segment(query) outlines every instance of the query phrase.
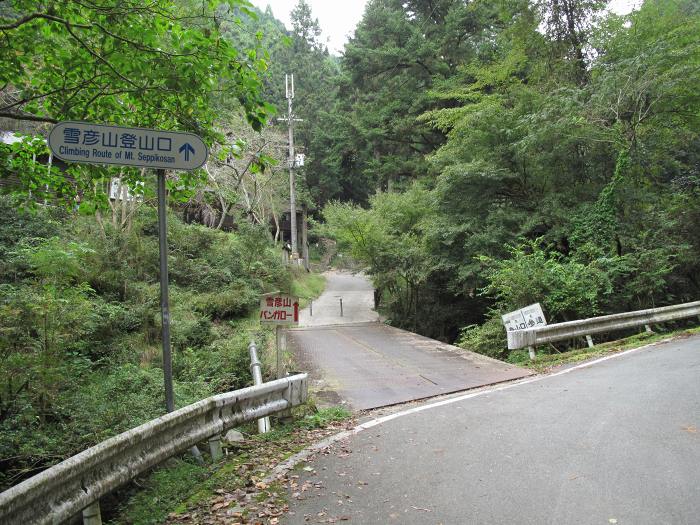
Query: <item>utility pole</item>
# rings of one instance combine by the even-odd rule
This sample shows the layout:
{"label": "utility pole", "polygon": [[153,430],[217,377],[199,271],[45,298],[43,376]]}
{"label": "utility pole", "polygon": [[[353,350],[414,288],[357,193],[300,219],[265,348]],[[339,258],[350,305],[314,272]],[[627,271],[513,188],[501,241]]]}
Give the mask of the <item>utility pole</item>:
{"label": "utility pole", "polygon": [[286,96],[288,103],[288,112],[287,116],[288,120],[289,166],[290,194],[291,241],[292,250],[291,257],[293,264],[297,264],[298,256],[297,231],[296,202],[294,166],[295,168],[295,156],[293,138],[293,121],[294,76],[292,75],[285,75],[286,92]]}
{"label": "utility pole", "polygon": [[286,96],[288,103],[288,110],[286,118],[280,118],[277,120],[282,121],[286,120],[288,125],[288,137],[289,153],[288,163],[290,186],[290,212],[291,234],[291,257],[292,264],[297,264],[299,256],[298,250],[297,237],[296,195],[295,186],[295,175],[294,171],[295,165],[295,154],[293,138],[293,122],[303,120],[294,118],[293,109],[294,87],[294,77],[292,73],[291,75],[285,75],[285,80]]}

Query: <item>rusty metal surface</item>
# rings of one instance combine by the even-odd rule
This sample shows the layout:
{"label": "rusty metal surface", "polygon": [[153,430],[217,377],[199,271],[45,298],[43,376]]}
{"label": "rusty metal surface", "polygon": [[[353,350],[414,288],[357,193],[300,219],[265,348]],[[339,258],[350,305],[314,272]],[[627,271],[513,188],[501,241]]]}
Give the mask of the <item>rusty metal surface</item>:
{"label": "rusty metal surface", "polygon": [[319,398],[330,404],[344,401],[356,410],[370,409],[469,389],[532,375],[530,371],[408,332],[377,323],[315,327],[291,330],[288,337],[290,347],[302,369],[310,371]]}

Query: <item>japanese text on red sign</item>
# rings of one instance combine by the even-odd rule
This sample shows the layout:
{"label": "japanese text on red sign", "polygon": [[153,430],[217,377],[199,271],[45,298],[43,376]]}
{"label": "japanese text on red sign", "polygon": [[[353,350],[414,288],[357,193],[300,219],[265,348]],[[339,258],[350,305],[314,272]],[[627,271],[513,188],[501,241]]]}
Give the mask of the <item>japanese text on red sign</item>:
{"label": "japanese text on red sign", "polygon": [[261,298],[260,305],[260,321],[264,323],[281,324],[297,324],[299,320],[299,306],[298,299],[292,296],[281,294],[279,295],[271,294]]}

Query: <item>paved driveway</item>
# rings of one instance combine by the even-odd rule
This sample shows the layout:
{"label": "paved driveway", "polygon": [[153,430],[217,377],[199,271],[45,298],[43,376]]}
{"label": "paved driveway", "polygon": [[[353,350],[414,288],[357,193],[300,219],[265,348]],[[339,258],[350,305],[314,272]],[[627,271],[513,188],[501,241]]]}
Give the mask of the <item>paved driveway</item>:
{"label": "paved driveway", "polygon": [[[323,274],[326,278],[326,287],[324,293],[312,303],[313,315],[309,307],[300,312],[300,325],[306,327],[369,322],[379,322],[379,315],[373,309],[374,305],[373,288],[368,279],[362,274],[355,274],[348,272],[330,271]],[[343,301],[343,315],[340,314],[340,301],[341,297]]]}

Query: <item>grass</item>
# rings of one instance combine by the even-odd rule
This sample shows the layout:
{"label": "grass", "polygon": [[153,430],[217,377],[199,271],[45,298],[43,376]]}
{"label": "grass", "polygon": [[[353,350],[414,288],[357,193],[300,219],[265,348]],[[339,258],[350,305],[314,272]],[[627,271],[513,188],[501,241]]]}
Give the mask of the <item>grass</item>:
{"label": "grass", "polygon": [[540,373],[548,372],[553,367],[567,364],[576,363],[657,342],[680,336],[687,336],[700,333],[700,327],[660,333],[640,333],[624,339],[599,344],[591,348],[583,348],[555,354],[543,354],[539,351],[535,360],[530,361],[527,350],[514,351],[510,355],[508,361],[512,363],[527,367]]}
{"label": "grass", "polygon": [[311,264],[317,264],[321,263],[324,254],[322,248],[314,243],[309,246],[309,260]]}
{"label": "grass", "polygon": [[332,423],[339,422],[349,419],[352,415],[345,407],[339,406],[320,409],[297,419],[290,423],[281,425],[274,428],[269,433],[256,435],[254,439],[265,441],[274,441],[283,440],[297,430],[301,429],[306,430],[312,430],[324,428],[328,426]]}
{"label": "grass", "polygon": [[[343,407],[333,407],[315,410],[308,405],[294,409],[295,417],[291,422],[284,424],[273,424],[273,430],[266,434],[250,434],[244,442],[231,444],[228,455],[218,462],[207,465],[198,465],[188,457],[170,460],[138,482],[138,490],[131,490],[131,496],[121,507],[119,514],[108,522],[114,525],[119,524],[149,525],[163,523],[173,514],[182,515],[194,508],[209,508],[209,502],[220,492],[246,488],[259,483],[271,464],[280,462],[308,446],[317,435],[313,433],[350,419],[352,414]],[[276,490],[271,486],[264,486],[256,496],[256,500],[271,499],[279,502],[283,490]],[[255,422],[242,428],[244,434],[253,433]]]}
{"label": "grass", "polygon": [[307,307],[310,301],[320,296],[325,288],[326,280],[324,276],[319,274],[306,272],[304,269],[294,269],[294,278],[292,282],[291,289],[291,294],[300,297],[300,307],[303,308]]}
{"label": "grass", "polygon": [[118,516],[107,522],[115,524],[127,523],[143,525],[158,524],[164,522],[172,509],[178,506],[184,495],[194,493],[193,487],[200,483],[205,482],[210,474],[208,466],[199,465],[188,459],[171,459],[163,466],[154,471],[144,480],[139,483],[142,488],[132,494]]}

